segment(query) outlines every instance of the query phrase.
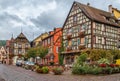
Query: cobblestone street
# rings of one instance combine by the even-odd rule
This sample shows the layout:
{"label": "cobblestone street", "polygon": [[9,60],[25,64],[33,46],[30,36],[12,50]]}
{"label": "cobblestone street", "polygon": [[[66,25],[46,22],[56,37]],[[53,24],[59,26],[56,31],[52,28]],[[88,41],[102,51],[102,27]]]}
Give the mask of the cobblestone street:
{"label": "cobblestone street", "polygon": [[62,75],[53,75],[52,73],[46,74],[38,74],[34,72],[27,70],[24,69],[19,67],[6,65],[0,65],[0,75],[7,81],[120,81],[120,74],[117,74],[102,76],[86,75],[73,75],[69,72],[66,72]]}

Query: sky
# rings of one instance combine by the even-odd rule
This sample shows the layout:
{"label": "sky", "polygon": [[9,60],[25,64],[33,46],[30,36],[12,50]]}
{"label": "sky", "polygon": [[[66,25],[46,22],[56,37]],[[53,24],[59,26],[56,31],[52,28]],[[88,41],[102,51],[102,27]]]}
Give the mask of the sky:
{"label": "sky", "polygon": [[[63,25],[74,0],[6,0],[0,0],[0,40],[7,40],[11,39],[12,33],[14,38],[16,38],[21,32],[22,31],[28,39],[29,40],[31,41],[42,33],[51,31],[55,28],[58,27],[62,27]],[[90,3],[91,6],[107,11],[108,11],[108,5],[111,5],[116,8],[120,10],[120,0],[75,0],[76,1],[77,1],[84,4]]]}

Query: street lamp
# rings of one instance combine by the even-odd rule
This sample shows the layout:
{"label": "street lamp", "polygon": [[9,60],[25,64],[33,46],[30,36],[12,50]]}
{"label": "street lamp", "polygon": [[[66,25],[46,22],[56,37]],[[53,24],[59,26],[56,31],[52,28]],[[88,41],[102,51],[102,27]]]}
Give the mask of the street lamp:
{"label": "street lamp", "polygon": [[38,57],[37,55],[36,60],[37,65],[40,59],[39,55]]}

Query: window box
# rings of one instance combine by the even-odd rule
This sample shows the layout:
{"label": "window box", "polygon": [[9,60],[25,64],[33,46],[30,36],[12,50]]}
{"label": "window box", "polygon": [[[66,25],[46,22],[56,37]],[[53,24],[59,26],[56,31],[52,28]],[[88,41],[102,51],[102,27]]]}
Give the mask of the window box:
{"label": "window box", "polygon": [[81,31],[80,33],[79,31],[79,35],[81,38],[85,37],[85,31]]}
{"label": "window box", "polygon": [[68,33],[67,38],[67,39],[71,39],[72,35],[72,33]]}
{"label": "window box", "polygon": [[69,51],[73,50],[72,49],[71,45],[70,47],[69,45],[66,50]]}
{"label": "window box", "polygon": [[86,48],[84,44],[80,44],[79,46],[79,50],[85,49]]}

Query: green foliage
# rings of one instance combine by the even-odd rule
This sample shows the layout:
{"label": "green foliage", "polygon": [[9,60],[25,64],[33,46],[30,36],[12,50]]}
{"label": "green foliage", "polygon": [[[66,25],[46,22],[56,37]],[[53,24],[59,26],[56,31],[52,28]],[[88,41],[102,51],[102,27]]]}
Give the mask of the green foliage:
{"label": "green foliage", "polygon": [[109,60],[105,58],[102,58],[98,60],[98,64],[110,64],[110,61]]}
{"label": "green foliage", "polygon": [[74,66],[72,69],[72,73],[75,74],[85,74],[85,70],[83,66]]}
{"label": "green foliage", "polygon": [[111,54],[113,55],[113,59],[116,60],[116,59],[120,59],[120,50],[110,50]]}
{"label": "green foliage", "polygon": [[26,56],[28,57],[26,58],[32,58],[30,57],[35,58],[36,56],[36,49],[34,48],[30,48],[27,52]]}
{"label": "green foliage", "polygon": [[63,72],[64,71],[63,68],[57,67],[55,68],[53,68],[52,71],[55,75],[61,75]]}
{"label": "green foliage", "polygon": [[39,66],[35,66],[35,71],[38,73],[42,73],[46,74],[49,73],[49,68],[48,67],[44,67],[40,68]]}
{"label": "green foliage", "polygon": [[102,58],[104,58],[108,59],[112,61],[113,59],[113,55],[112,55],[110,50],[97,49],[92,49],[94,50],[90,50],[90,54],[89,57],[94,61],[96,61]]}
{"label": "green foliage", "polygon": [[45,57],[48,53],[48,48],[42,47],[43,46],[35,48],[37,49],[37,53],[36,51],[37,55],[38,56],[42,58]]}
{"label": "green foliage", "polygon": [[102,71],[102,69],[101,68],[96,66],[97,67],[93,67],[90,72],[90,74],[92,74],[96,75],[101,73]]}
{"label": "green foliage", "polygon": [[58,56],[59,60],[59,64],[62,65],[63,65],[63,62],[64,58],[61,54],[64,50],[63,41],[61,44],[60,50]]}
{"label": "green foliage", "polygon": [[42,58],[48,53],[48,49],[44,47],[41,46],[41,47],[30,48],[27,52],[27,55],[25,55],[29,58],[32,58],[30,57],[34,58],[38,56],[40,56]]}
{"label": "green foliage", "polygon": [[93,69],[93,68],[86,64],[82,65],[74,65],[72,69],[72,73],[75,74],[90,74],[92,69]]}
{"label": "green foliage", "polygon": [[59,58],[59,64],[62,65],[63,65],[64,56],[63,58],[63,56],[59,54],[58,56]]}
{"label": "green foliage", "polygon": [[[101,50],[97,49],[92,49],[94,50],[86,50],[89,52],[85,52],[85,51],[81,53],[81,55],[77,58],[77,62],[73,65],[72,72],[74,74],[81,74],[79,75],[84,74],[95,74],[93,75],[102,74],[107,74],[120,73],[120,66],[118,65],[113,64],[113,60],[117,59],[116,58],[117,55],[119,59],[120,51],[118,50],[105,50],[99,49]],[[97,62],[97,64],[91,63],[93,64],[87,64],[85,63],[87,56],[95,62]]]}
{"label": "green foliage", "polygon": [[82,55],[78,56],[77,63],[81,65],[86,61],[87,57],[87,53],[82,53],[80,54]]}
{"label": "green foliage", "polygon": [[109,67],[104,67],[106,68],[100,68],[102,69],[101,73],[104,74],[112,74],[113,72],[113,68]]}
{"label": "green foliage", "polygon": [[49,68],[47,67],[42,67],[42,72],[45,74],[49,73]]}
{"label": "green foliage", "polygon": [[0,40],[0,46],[5,46],[6,44],[6,40]]}
{"label": "green foliage", "polygon": [[42,69],[41,68],[37,68],[36,71],[38,73],[43,73]]}

